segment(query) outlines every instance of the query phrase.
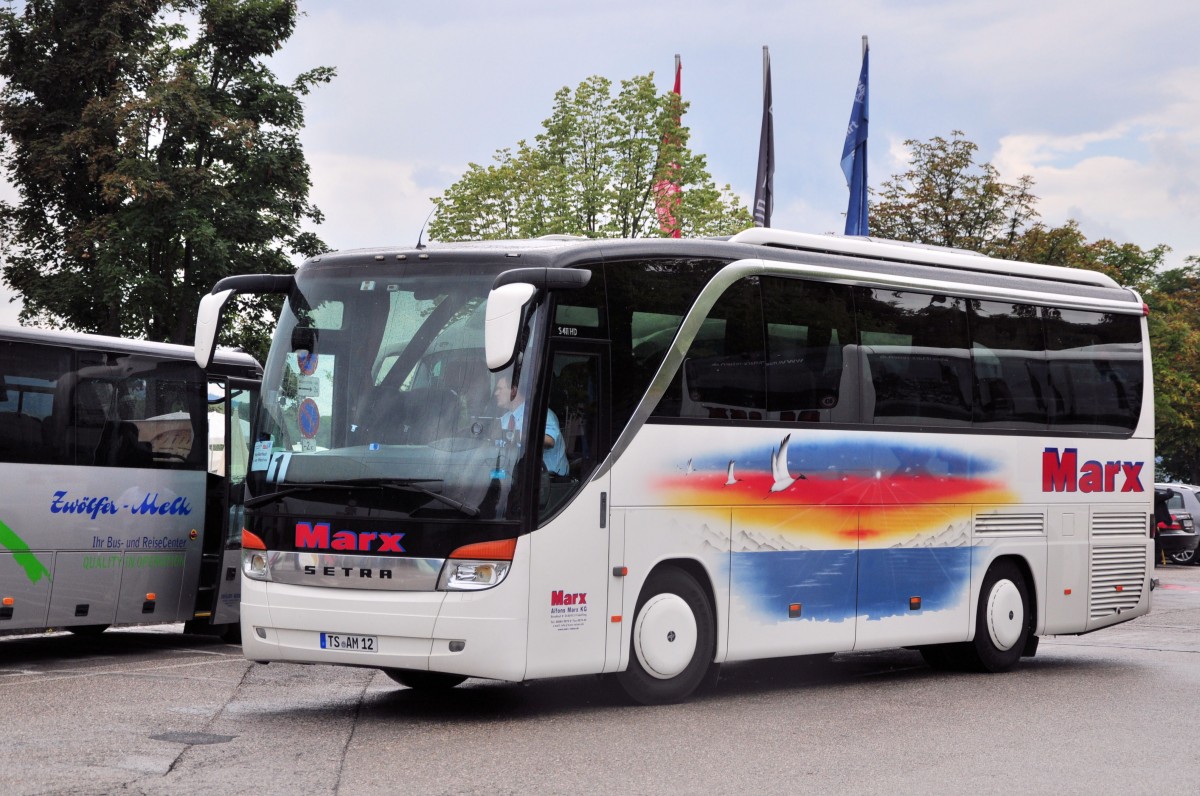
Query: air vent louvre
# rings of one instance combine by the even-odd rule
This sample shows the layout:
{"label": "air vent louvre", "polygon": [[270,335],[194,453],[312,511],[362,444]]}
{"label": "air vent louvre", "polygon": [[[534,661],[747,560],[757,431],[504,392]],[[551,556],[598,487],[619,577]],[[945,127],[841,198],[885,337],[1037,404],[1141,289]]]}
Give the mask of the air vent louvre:
{"label": "air vent louvre", "polygon": [[1095,512],[1092,517],[1092,535],[1099,537],[1136,535],[1145,536],[1148,532],[1148,514],[1141,512]]}
{"label": "air vent louvre", "polygon": [[1091,583],[1089,597],[1089,616],[1093,619],[1103,618],[1134,608],[1140,602],[1146,577],[1147,554],[1144,546],[1125,547],[1093,547],[1091,559]]}
{"label": "air vent louvre", "polygon": [[1043,514],[1039,513],[1009,514],[1000,514],[991,513],[975,515],[974,528],[976,535],[1026,535],[1031,534],[1042,535],[1045,530],[1045,519]]}

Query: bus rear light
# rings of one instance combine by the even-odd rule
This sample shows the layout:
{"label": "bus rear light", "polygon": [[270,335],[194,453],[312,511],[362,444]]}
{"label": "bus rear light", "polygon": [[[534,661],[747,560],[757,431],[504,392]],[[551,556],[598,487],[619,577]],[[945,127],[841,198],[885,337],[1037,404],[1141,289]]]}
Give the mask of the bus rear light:
{"label": "bus rear light", "polygon": [[243,528],[242,535],[242,549],[261,550],[265,551],[267,549],[264,541],[257,535]]}
{"label": "bus rear light", "polygon": [[468,545],[453,550],[443,567],[438,584],[439,590],[458,591],[473,591],[491,588],[502,582],[510,571],[516,545],[516,538]]}

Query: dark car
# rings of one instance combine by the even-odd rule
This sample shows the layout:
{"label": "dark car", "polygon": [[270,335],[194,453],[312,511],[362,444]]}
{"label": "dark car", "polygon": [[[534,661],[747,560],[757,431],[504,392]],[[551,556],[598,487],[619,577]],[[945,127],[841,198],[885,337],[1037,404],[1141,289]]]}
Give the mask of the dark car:
{"label": "dark car", "polygon": [[1176,563],[1185,564],[1194,563],[1197,557],[1197,548],[1200,538],[1196,530],[1196,524],[1200,517],[1200,499],[1197,495],[1200,487],[1183,484],[1155,484],[1155,540],[1156,560],[1162,561],[1168,558]]}

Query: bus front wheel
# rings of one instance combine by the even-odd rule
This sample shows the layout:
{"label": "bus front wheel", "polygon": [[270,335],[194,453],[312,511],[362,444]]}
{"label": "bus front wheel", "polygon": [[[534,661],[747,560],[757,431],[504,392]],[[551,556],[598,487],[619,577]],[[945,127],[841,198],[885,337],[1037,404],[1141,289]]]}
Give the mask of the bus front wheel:
{"label": "bus front wheel", "polygon": [[654,572],[647,581],[638,600],[631,638],[630,660],[626,671],[618,673],[618,681],[632,699],[643,704],[667,704],[681,701],[689,697],[707,676],[715,654],[715,625],[713,611],[706,594],[694,577],[676,567],[665,567]]}

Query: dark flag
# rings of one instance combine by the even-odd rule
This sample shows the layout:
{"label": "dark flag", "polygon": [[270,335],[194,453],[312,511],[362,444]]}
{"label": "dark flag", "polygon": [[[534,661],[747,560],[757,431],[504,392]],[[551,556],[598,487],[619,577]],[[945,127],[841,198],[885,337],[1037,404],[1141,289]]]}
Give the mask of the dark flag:
{"label": "dark flag", "polygon": [[773,206],[774,141],[773,136],[773,113],[769,49],[764,45],[763,50],[764,87],[763,92],[763,109],[753,214],[755,227],[769,227]]}
{"label": "dark flag", "polygon": [[842,154],[841,167],[846,177],[849,190],[849,198],[845,229],[845,235],[868,236],[867,146],[869,113],[868,71],[869,49],[864,35],[862,63]]}

